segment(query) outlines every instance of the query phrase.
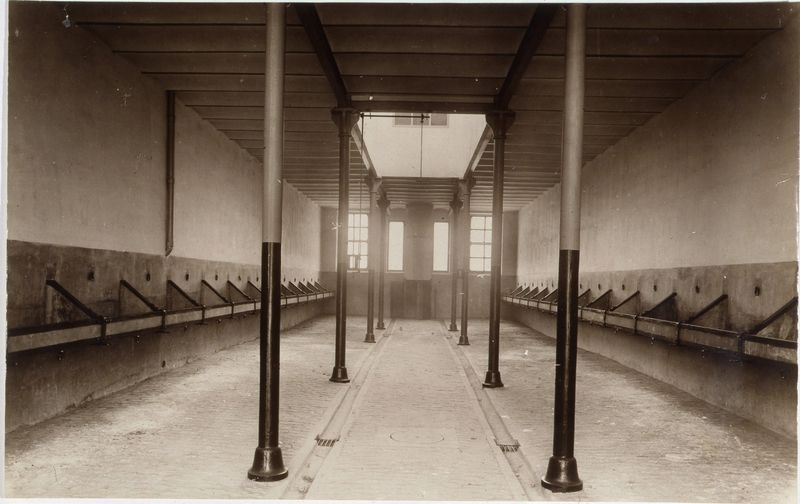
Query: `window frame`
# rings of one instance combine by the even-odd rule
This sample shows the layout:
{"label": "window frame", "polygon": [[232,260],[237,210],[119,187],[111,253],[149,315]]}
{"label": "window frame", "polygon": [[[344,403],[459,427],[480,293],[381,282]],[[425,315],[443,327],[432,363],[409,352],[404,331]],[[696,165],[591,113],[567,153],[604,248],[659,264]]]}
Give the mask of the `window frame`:
{"label": "window frame", "polygon": [[[364,212],[348,212],[347,247],[347,251],[351,250],[352,243],[352,251],[356,249],[355,244],[359,244],[358,249],[358,254],[353,254],[347,253],[347,270],[353,272],[368,271],[369,265],[369,215]],[[361,229],[366,230],[367,235],[367,239],[361,239]],[[361,244],[366,245],[367,253],[361,254]],[[357,216],[362,216],[365,218],[358,217],[359,225],[354,225]],[[355,257],[355,267],[352,266],[352,261]],[[363,258],[363,267],[359,264]],[[358,233],[354,232],[357,228]]]}
{"label": "window frame", "polygon": [[[413,114],[407,113],[396,113],[393,119],[393,126],[402,127],[420,127],[423,121],[418,118],[414,117],[408,117]],[[426,113],[428,116],[428,123],[424,123],[424,127],[428,127],[443,128],[449,126],[449,118],[447,113]],[[438,118],[443,117],[444,119],[444,124],[434,124],[434,115]]]}
{"label": "window frame", "polygon": [[[482,273],[491,272],[492,223],[493,224],[491,214],[470,214],[469,256],[468,260],[469,272],[474,273]],[[473,231],[481,231],[483,234],[483,241],[473,241]],[[473,269],[473,259],[480,259],[483,263],[483,269]],[[483,252],[481,255],[473,255],[473,245],[481,245]],[[474,219],[483,219],[482,227],[473,227]],[[490,223],[487,229],[487,222]],[[486,252],[488,246],[489,253]]]}

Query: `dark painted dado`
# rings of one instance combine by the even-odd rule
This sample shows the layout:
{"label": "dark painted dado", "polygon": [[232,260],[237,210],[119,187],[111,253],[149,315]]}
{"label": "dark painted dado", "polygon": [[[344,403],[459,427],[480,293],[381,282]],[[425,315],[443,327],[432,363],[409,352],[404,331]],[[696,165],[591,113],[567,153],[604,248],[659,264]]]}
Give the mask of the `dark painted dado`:
{"label": "dark painted dado", "polygon": [[415,319],[431,319],[431,300],[432,280],[402,280],[402,286],[405,317]]}

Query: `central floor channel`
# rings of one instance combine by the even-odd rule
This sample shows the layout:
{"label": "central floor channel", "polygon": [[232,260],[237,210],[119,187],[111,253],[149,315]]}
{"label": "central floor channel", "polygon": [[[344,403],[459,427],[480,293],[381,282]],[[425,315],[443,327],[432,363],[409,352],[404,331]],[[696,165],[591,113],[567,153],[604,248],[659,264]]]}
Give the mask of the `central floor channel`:
{"label": "central floor channel", "polygon": [[398,320],[359,396],[340,440],[327,458],[307,494],[308,499],[479,500],[509,500],[524,499],[525,495],[496,444],[460,365],[454,356],[438,321]]}

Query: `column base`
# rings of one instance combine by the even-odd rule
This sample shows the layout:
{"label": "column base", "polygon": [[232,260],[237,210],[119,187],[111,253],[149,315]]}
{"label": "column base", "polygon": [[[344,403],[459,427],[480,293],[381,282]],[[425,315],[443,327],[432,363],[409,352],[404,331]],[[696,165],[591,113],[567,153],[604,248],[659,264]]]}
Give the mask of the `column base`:
{"label": "column base", "polygon": [[498,371],[490,371],[492,370],[486,372],[485,380],[482,384],[483,387],[488,388],[499,388],[504,386],[501,379],[500,372]]}
{"label": "column base", "polygon": [[364,342],[367,343],[375,343],[375,337],[373,332],[367,332],[365,336],[365,338]]}
{"label": "column base", "polygon": [[451,322],[449,327],[449,331],[454,332],[458,331],[457,325],[456,324]]}
{"label": "column base", "polygon": [[257,447],[255,453],[253,465],[248,472],[248,479],[262,482],[275,481],[286,478],[288,474],[288,470],[284,464],[280,447],[265,447],[267,448]]}
{"label": "column base", "polygon": [[459,339],[458,343],[456,344],[461,345],[470,345],[470,343],[468,337],[468,336],[462,334]]}
{"label": "column base", "polygon": [[545,475],[541,481],[542,486],[552,492],[557,493],[575,492],[582,490],[583,484],[578,475],[577,464],[575,457],[552,456],[549,460],[548,467]]}
{"label": "column base", "polygon": [[376,328],[376,329],[381,330],[385,330],[385,326],[383,322],[378,322]]}
{"label": "column base", "polygon": [[341,367],[335,366],[333,370],[332,377],[331,375],[330,381],[338,383],[347,383],[350,381],[348,375],[346,367],[342,366]]}

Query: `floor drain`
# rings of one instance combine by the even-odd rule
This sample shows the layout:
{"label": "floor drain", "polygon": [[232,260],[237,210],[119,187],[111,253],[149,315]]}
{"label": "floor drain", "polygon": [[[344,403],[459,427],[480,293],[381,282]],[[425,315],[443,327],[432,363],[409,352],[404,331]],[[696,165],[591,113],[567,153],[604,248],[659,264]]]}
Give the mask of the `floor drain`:
{"label": "floor drain", "polygon": [[517,452],[520,446],[518,441],[514,440],[510,443],[502,443],[495,438],[495,442],[502,452],[506,453]]}
{"label": "floor drain", "polygon": [[317,446],[328,447],[329,447],[333,446],[338,439],[328,439],[320,438],[318,435],[316,438]]}
{"label": "floor drain", "polygon": [[403,444],[433,444],[443,441],[445,438],[444,434],[437,430],[431,429],[407,429],[405,430],[396,431],[390,434],[390,439]]}

